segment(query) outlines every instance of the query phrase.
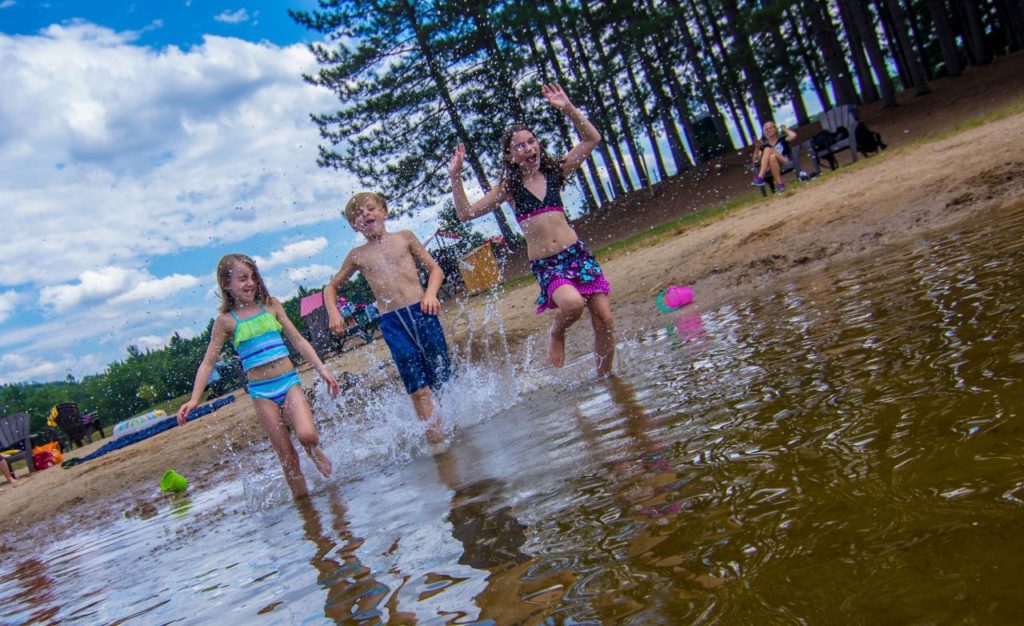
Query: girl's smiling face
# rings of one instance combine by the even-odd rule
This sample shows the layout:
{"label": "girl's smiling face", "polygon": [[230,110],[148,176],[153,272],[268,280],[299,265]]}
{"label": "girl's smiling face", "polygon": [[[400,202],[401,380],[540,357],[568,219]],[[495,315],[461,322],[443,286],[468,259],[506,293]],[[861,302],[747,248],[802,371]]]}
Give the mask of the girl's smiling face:
{"label": "girl's smiling face", "polygon": [[538,171],[540,165],[542,150],[539,142],[530,130],[518,130],[512,134],[507,150],[506,158],[526,172]]}
{"label": "girl's smiling face", "polygon": [[245,306],[253,303],[255,299],[257,286],[253,270],[244,262],[238,261],[234,265],[230,273],[230,277],[226,288],[232,297],[239,306]]}

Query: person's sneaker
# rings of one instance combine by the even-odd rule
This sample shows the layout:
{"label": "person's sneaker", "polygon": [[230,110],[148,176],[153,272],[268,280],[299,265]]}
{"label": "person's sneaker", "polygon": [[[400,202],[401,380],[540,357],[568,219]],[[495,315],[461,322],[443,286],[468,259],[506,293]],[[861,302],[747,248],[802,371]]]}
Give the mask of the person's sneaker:
{"label": "person's sneaker", "polygon": [[765,179],[760,176],[755,176],[752,182],[753,187],[754,186],[761,187],[765,185],[766,183]]}
{"label": "person's sneaker", "polygon": [[786,187],[787,186],[783,183],[779,183],[776,188],[776,192],[781,192],[785,191]]}

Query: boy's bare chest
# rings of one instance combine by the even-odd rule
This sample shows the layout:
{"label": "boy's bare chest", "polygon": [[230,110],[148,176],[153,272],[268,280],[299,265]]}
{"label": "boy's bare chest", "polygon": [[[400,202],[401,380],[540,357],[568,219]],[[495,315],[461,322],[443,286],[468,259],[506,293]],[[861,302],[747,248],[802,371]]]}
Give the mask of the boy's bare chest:
{"label": "boy's bare chest", "polygon": [[363,272],[369,274],[385,274],[406,269],[414,263],[412,256],[404,241],[392,240],[365,247],[357,260],[358,264]]}

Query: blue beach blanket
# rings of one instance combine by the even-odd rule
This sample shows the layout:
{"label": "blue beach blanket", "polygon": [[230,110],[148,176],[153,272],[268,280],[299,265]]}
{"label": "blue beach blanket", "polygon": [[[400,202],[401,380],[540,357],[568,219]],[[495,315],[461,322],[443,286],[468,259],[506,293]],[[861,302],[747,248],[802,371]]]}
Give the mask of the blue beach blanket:
{"label": "blue beach blanket", "polygon": [[[104,445],[92,453],[84,457],[73,457],[63,462],[60,467],[66,469],[78,464],[97,458],[111,452],[143,440],[165,431],[177,425],[177,416],[171,416],[145,429],[119,438]],[[197,407],[189,414],[187,421],[191,422],[220,408],[235,401],[235,397],[231,395]]]}

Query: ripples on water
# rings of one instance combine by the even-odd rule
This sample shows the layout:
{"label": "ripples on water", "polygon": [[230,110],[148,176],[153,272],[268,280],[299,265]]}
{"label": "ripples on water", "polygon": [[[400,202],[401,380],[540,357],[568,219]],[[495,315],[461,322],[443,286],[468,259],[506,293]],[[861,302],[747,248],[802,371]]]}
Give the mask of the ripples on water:
{"label": "ripples on water", "polygon": [[462,369],[458,392],[443,399],[445,416],[458,427],[453,451],[433,459],[422,454],[418,424],[410,423],[408,401],[394,382],[374,394],[352,390],[342,403],[362,407],[355,419],[323,398],[317,403],[340,481],[319,487],[309,504],[290,505],[269,450],[255,456],[251,475],[123,521],[7,566],[0,588],[0,620],[83,623],[337,622],[352,623],[735,623],[1014,622],[1019,619],[1024,521],[1024,457],[1022,453],[1024,216],[925,241],[870,261],[788,285],[773,295],[703,313],[664,317],[666,328],[622,344],[618,378],[592,381],[587,357],[563,372],[535,368],[532,354],[510,357],[493,308],[466,323],[478,331],[471,348],[487,365]]}

